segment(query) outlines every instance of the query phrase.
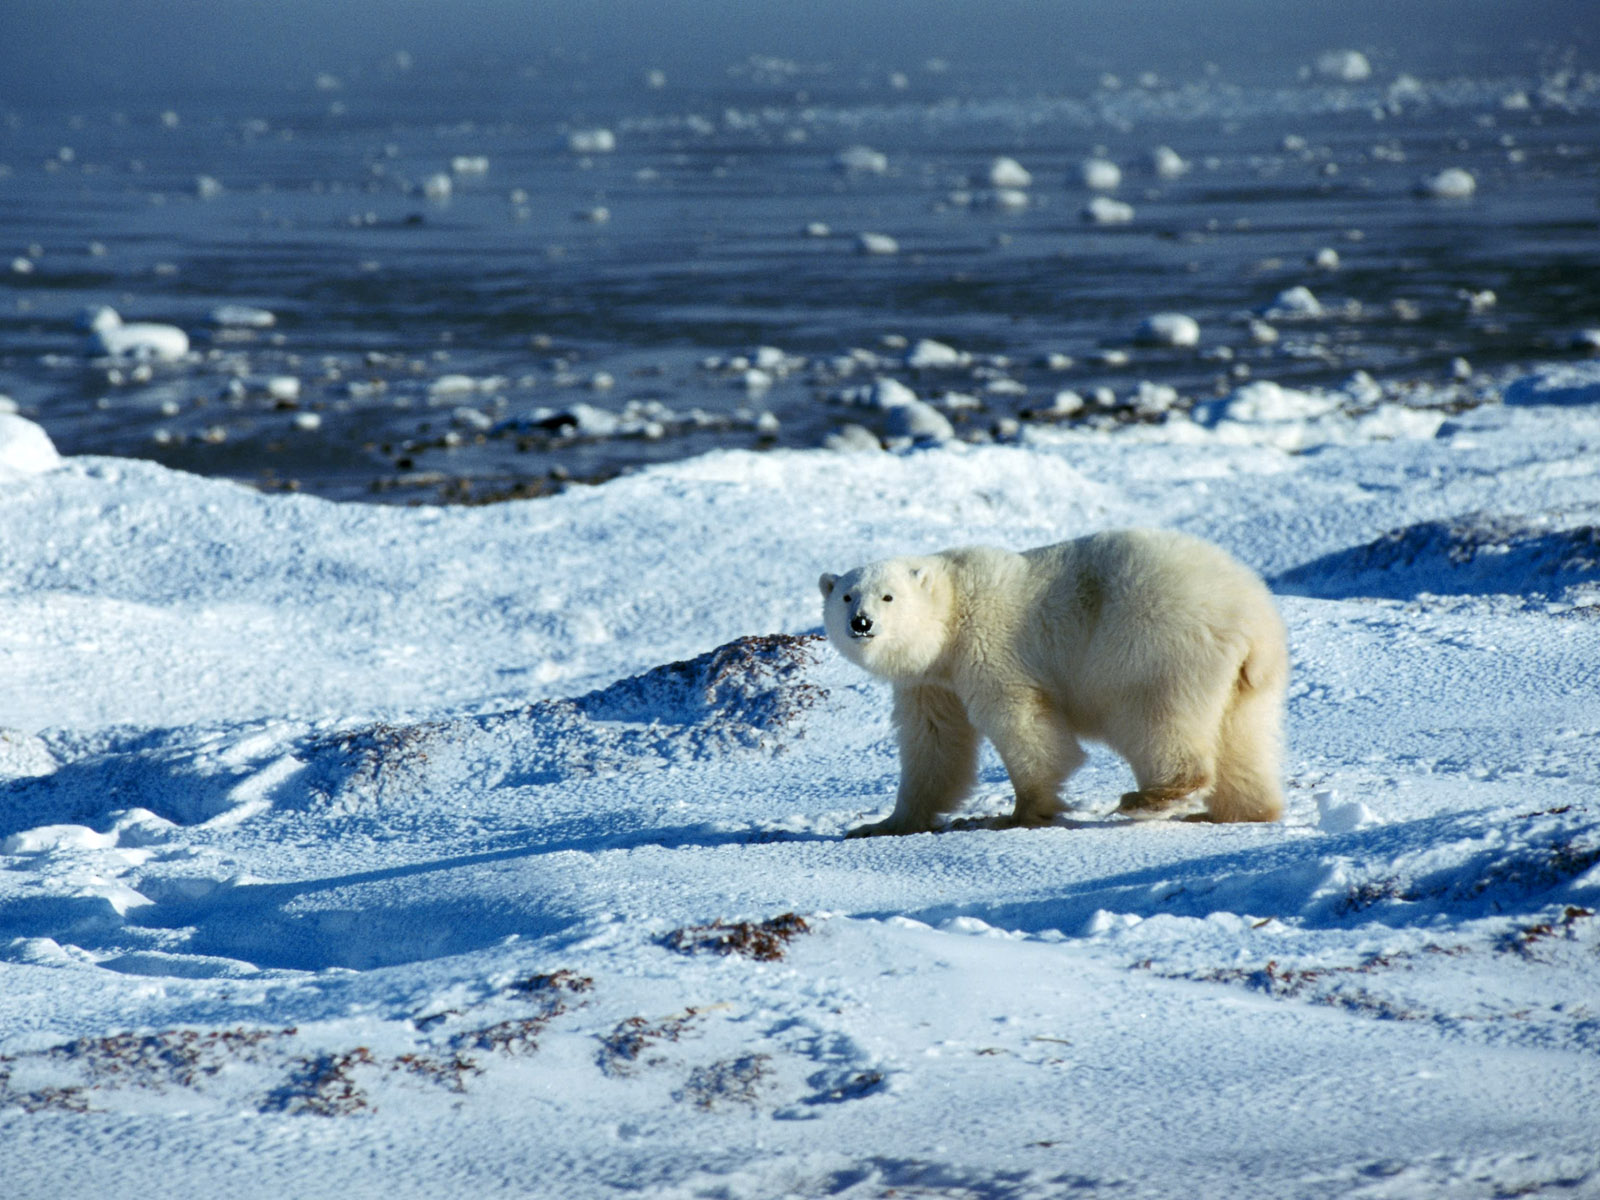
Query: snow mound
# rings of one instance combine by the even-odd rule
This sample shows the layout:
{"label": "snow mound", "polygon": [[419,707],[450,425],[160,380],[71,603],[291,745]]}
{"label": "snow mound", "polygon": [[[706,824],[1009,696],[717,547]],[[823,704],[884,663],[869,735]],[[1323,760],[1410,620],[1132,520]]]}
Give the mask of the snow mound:
{"label": "snow mound", "polygon": [[778,754],[804,732],[797,719],[829,694],[809,673],[817,661],[820,635],[749,636],[687,661],[669,664],[578,698],[542,701],[508,712],[407,725],[380,723],[327,736],[307,748],[315,780],[304,799],[313,805],[356,806],[414,796],[471,776],[480,787],[540,785],[571,778],[645,770],[739,751]]}
{"label": "snow mound", "polygon": [[1297,594],[1329,598],[1361,596],[1406,599],[1422,594],[1505,594],[1540,598],[1553,597],[1600,582],[1600,524],[1553,529],[1549,524],[1477,513],[1446,521],[1428,521],[1395,529],[1367,544],[1329,554],[1280,574],[1273,581],[1275,587]]}
{"label": "snow mound", "polygon": [[61,459],[47,433],[37,424],[12,413],[0,412],[0,479],[7,473],[38,474],[60,466]]}

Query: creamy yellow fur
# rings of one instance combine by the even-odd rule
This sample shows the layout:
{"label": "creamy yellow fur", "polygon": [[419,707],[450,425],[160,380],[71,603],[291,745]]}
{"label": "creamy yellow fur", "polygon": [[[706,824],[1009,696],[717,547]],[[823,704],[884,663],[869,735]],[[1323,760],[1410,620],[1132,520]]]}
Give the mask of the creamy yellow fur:
{"label": "creamy yellow fur", "polygon": [[1085,758],[1079,739],[1100,740],[1131,765],[1138,789],[1123,796],[1122,811],[1155,816],[1188,797],[1203,797],[1210,820],[1270,822],[1282,814],[1278,761],[1288,662],[1284,625],[1262,580],[1219,548],[1190,536],[1167,531],[1134,529],[1108,532],[1020,553],[985,546],[873,563],[820,581],[828,639],[851,661],[895,685],[894,718],[903,774],[893,815],[855,834],[896,834],[924,831],[963,802],[975,782],[979,738],[989,738],[1007,768],[1015,793],[1014,824],[1047,824],[1061,811],[1060,786]]}

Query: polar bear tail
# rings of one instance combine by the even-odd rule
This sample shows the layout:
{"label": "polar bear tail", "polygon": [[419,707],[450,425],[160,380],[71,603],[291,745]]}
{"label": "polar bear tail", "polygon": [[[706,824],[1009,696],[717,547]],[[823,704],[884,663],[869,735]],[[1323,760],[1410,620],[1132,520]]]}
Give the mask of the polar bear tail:
{"label": "polar bear tail", "polygon": [[1207,813],[1216,822],[1274,821],[1281,818],[1283,807],[1280,779],[1281,730],[1287,679],[1287,654],[1281,635],[1254,641],[1240,671],[1221,722],[1216,763],[1216,782],[1207,800]]}

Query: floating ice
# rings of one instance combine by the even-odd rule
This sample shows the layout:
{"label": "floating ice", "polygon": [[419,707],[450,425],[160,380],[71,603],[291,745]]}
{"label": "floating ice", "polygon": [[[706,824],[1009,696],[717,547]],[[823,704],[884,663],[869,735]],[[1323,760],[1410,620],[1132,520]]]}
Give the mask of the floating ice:
{"label": "floating ice", "polygon": [[1006,211],[1020,211],[1027,208],[1030,203],[1029,193],[1020,189],[1010,188],[999,188],[989,192],[985,199],[990,207]]}
{"label": "floating ice", "polygon": [[1324,78],[1340,82],[1355,83],[1369,79],[1373,71],[1365,55],[1355,50],[1333,50],[1321,54],[1316,61],[1316,72]]}
{"label": "floating ice", "polygon": [[481,176],[487,174],[489,167],[489,160],[487,156],[477,155],[459,155],[452,158],[451,163],[451,171],[457,176]]}
{"label": "floating ice", "polygon": [[1062,416],[1077,413],[1086,406],[1083,397],[1077,392],[1068,388],[1055,392],[1049,407],[1046,411],[1049,415]]}
{"label": "floating ice", "polygon": [[863,145],[854,145],[840,152],[834,160],[836,168],[847,173],[858,174],[885,174],[889,168],[887,155]]}
{"label": "floating ice", "polygon": [[574,214],[575,219],[593,224],[603,224],[609,221],[611,217],[610,209],[602,205],[598,205],[581,210]]}
{"label": "floating ice", "polygon": [[888,235],[872,232],[863,232],[857,236],[857,247],[859,252],[866,255],[881,256],[890,256],[899,253],[899,245],[896,239]]}
{"label": "floating ice", "polygon": [[1263,314],[1280,318],[1291,317],[1318,317],[1324,314],[1323,306],[1310,289],[1302,285],[1296,285],[1280,292],[1266,308]]}
{"label": "floating ice", "polygon": [[301,379],[292,375],[273,375],[257,381],[260,389],[268,398],[276,402],[287,404],[297,402],[301,394]]}
{"label": "floating ice", "polygon": [[94,356],[139,362],[180,360],[189,353],[189,340],[187,334],[176,326],[156,323],[125,323],[115,310],[104,305],[85,311],[80,323],[90,331],[89,350]]}
{"label": "floating ice", "polygon": [[197,197],[203,200],[215,199],[223,194],[224,190],[223,186],[216,178],[206,175],[196,176],[195,185],[195,192]]}
{"label": "floating ice", "polygon": [[218,327],[235,328],[270,328],[276,324],[276,316],[268,310],[256,307],[238,304],[226,304],[214,308],[210,314],[210,322]]}
{"label": "floating ice", "polygon": [[1161,384],[1146,380],[1140,382],[1137,389],[1131,398],[1135,411],[1145,415],[1154,415],[1166,412],[1178,404],[1180,397],[1179,391],[1169,385]]}
{"label": "floating ice", "polygon": [[1083,185],[1093,190],[1106,191],[1114,190],[1120,186],[1123,174],[1117,164],[1105,158],[1093,157],[1084,161],[1081,165],[1080,172]]}
{"label": "floating ice", "polygon": [[1574,334],[1571,340],[1572,349],[1591,352],[1600,352],[1600,328],[1581,330]]}
{"label": "floating ice", "polygon": [[829,225],[820,221],[814,221],[809,223],[803,228],[803,233],[806,237],[822,239],[830,237],[832,232]]}
{"label": "floating ice", "polygon": [[927,403],[913,398],[907,403],[895,405],[888,410],[887,431],[891,437],[906,437],[918,442],[942,442],[952,440],[956,434],[949,420],[935,408]]}
{"label": "floating ice", "polygon": [[1329,271],[1337,270],[1341,265],[1340,256],[1336,250],[1330,247],[1323,247],[1310,257],[1310,265],[1322,270]]}
{"label": "floating ice", "polygon": [[1150,159],[1151,168],[1158,177],[1165,179],[1176,179],[1189,171],[1189,163],[1170,147],[1163,145],[1151,150]]}
{"label": "floating ice", "polygon": [[1141,322],[1135,333],[1135,340],[1143,344],[1176,347],[1193,347],[1198,345],[1200,340],[1200,327],[1194,319],[1184,314],[1172,312],[1165,312],[1152,315]]}
{"label": "floating ice", "polygon": [[1025,189],[1032,185],[1032,175],[1015,158],[1001,156],[994,159],[989,168],[988,179],[991,187],[999,189]]}
{"label": "floating ice", "polygon": [[39,474],[60,466],[60,458],[46,431],[35,423],[13,413],[0,411],[0,477],[7,473],[26,474]]}
{"label": "floating ice", "polygon": [[1134,210],[1131,204],[1104,196],[1097,196],[1090,201],[1081,212],[1084,219],[1097,224],[1121,224],[1131,222],[1134,217]]}
{"label": "floating ice", "polygon": [[300,412],[293,417],[292,424],[295,429],[304,432],[315,432],[321,429],[323,422],[320,414],[313,412]]}
{"label": "floating ice", "polygon": [[453,181],[449,174],[439,172],[429,176],[422,184],[422,193],[428,200],[438,203],[448,202],[453,193]]}
{"label": "floating ice", "polygon": [[1476,178],[1467,170],[1452,166],[1420,181],[1417,187],[1418,194],[1434,199],[1457,200],[1470,198],[1476,191]]}
{"label": "floating ice", "polygon": [[605,127],[573,131],[568,134],[566,141],[568,150],[577,154],[596,154],[613,152],[616,147],[616,139],[613,132]]}
{"label": "floating ice", "polygon": [[856,453],[881,451],[883,447],[876,435],[862,425],[854,423],[847,423],[823,439],[823,447],[831,451]]}
{"label": "floating ice", "polygon": [[971,363],[971,355],[939,341],[924,338],[917,341],[908,352],[905,359],[905,366],[916,370],[961,368]]}
{"label": "floating ice", "polygon": [[1226,398],[1197,405],[1193,415],[1200,423],[1214,426],[1223,421],[1253,424],[1264,424],[1298,422],[1327,415],[1338,407],[1340,399],[1337,395],[1316,394],[1285,388],[1272,381],[1262,380],[1247,384],[1237,389]]}

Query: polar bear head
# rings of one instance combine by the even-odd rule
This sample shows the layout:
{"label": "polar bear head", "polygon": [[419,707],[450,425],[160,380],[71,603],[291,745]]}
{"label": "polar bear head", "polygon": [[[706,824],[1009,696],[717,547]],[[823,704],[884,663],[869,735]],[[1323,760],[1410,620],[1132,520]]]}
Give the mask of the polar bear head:
{"label": "polar bear head", "polygon": [[824,574],[818,582],[824,599],[824,623],[829,640],[845,657],[870,672],[886,679],[909,680],[927,673],[945,648],[948,624],[950,587],[943,565],[937,558],[895,558],[859,567],[842,575]]}

